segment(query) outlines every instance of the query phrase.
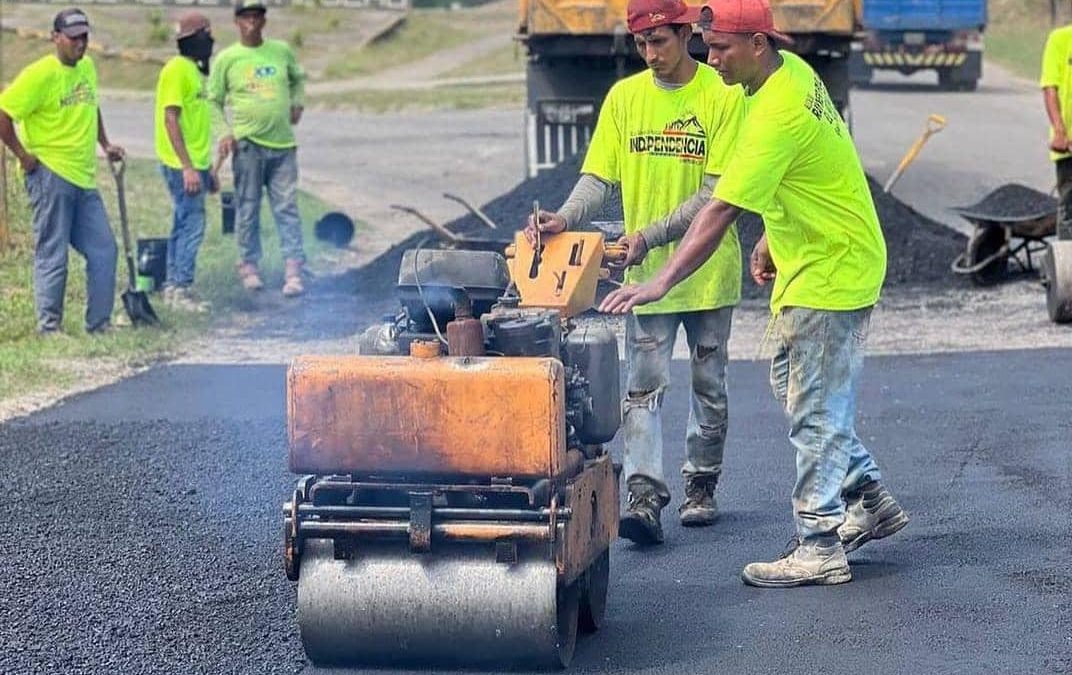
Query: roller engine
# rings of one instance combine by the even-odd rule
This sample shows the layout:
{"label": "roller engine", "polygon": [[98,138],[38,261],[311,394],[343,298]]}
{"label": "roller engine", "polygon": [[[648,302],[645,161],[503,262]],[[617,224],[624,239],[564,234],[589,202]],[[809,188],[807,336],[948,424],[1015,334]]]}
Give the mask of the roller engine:
{"label": "roller engine", "polygon": [[593,302],[605,259],[622,253],[605,245],[599,233],[562,233],[531,246],[520,234],[504,255],[483,251],[415,249],[405,252],[397,279],[401,312],[362,334],[358,356],[302,356],[287,371],[289,470],[303,475],[284,509],[284,557],[288,578],[298,581],[298,620],[305,653],[314,663],[436,662],[565,667],[572,659],[578,630],[592,632],[603,622],[609,574],[609,546],[617,534],[618,478],[605,447],[621,425],[617,337],[602,323],[577,319]]}

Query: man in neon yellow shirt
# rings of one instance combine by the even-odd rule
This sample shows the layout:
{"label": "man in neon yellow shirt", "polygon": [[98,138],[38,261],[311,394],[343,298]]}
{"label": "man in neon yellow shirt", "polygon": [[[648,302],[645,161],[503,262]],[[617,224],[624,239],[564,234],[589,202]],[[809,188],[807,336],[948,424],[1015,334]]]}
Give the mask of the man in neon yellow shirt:
{"label": "man in neon yellow shirt", "polygon": [[798,55],[775,49],[772,41],[787,38],[775,31],[768,0],[710,0],[701,13],[700,23],[711,63],[728,84],[742,84],[746,97],[746,114],[732,159],[728,160],[712,199],[698,214],[668,264],[650,281],[614,291],[601,305],[601,310],[620,313],[659,300],[716,252],[737,216],[746,209],[764,217],[765,233],[751,254],[751,274],[758,284],[774,281],[771,299],[780,345],[771,367],[771,386],[791,420],[790,440],[796,449],[797,480],[793,493],[796,528],[795,545],[778,561],[751,563],[741,573],[746,584],[767,587],[844,583],[852,579],[845,552],[897,532],[909,519],[883,485],[877,465],[855,432],[856,399],[871,309],[878,299],[886,268],[886,248],[864,172],[847,129],[819,77]]}
{"label": "man in neon yellow shirt", "polygon": [[1072,240],[1072,159],[1068,129],[1072,122],[1072,69],[1069,65],[1072,54],[1072,26],[1065,26],[1055,30],[1049,35],[1044,51],[1040,84],[1043,90],[1045,107],[1051,125],[1050,144],[1050,157],[1055,163],[1059,201],[1057,232],[1060,239]]}
{"label": "man in neon yellow shirt", "polygon": [[209,20],[201,12],[189,11],[180,16],[176,29],[176,39],[179,55],[173,57],[163,66],[157,82],[155,109],[155,149],[161,164],[161,172],[173,202],[173,223],[167,251],[166,279],[163,294],[169,305],[190,311],[205,312],[209,307],[193,291],[196,257],[205,232],[205,192],[215,190],[215,177],[211,175],[211,113],[206,98],[205,76],[209,71],[209,61],[214,43]]}
{"label": "man in neon yellow shirt", "polygon": [[0,95],[0,138],[19,160],[33,212],[34,252],[34,287],[38,332],[45,336],[61,331],[68,264],[68,246],[73,246],[86,260],[87,288],[86,331],[94,333],[108,330],[114,305],[117,248],[96,183],[97,161],[94,144],[99,144],[111,161],[123,158],[123,149],[109,142],[98,104],[96,69],[91,58],[85,55],[89,31],[88,17],[78,9],[66,9],[54,17],[52,39],[57,51],[28,65]]}
{"label": "man in neon yellow shirt", "polygon": [[[687,48],[698,10],[679,0],[632,0],[627,7],[629,30],[649,69],[616,83],[604,101],[576,188],[558,213],[540,213],[539,229],[548,234],[587,224],[614,184],[621,184],[627,245],[629,249],[627,279],[636,282],[652,278],[666,263],[691,220],[707,200],[735,137],[742,110],[740,90],[723,84],[713,69],[692,59]],[[690,416],[686,432],[686,461],[683,467],[685,499],[678,512],[683,526],[707,526],[718,516],[714,492],[721,473],[728,418],[725,377],[732,310],[740,298],[741,256],[735,232],[731,228],[724,249],[707,261],[690,279],[661,300],[629,314],[626,326],[627,395],[623,405],[624,470],[629,493],[627,510],[620,522],[620,534],[642,545],[662,542],[661,510],[671,499],[663,473],[661,403],[670,382],[671,358],[679,327],[683,325],[691,355]],[[532,238],[537,224],[530,220],[526,233]]]}
{"label": "man in neon yellow shirt", "polygon": [[240,42],[223,50],[214,60],[210,84],[210,96],[222,112],[228,104],[232,113],[232,131],[220,140],[221,151],[232,154],[236,196],[236,231],[240,252],[238,271],[244,287],[252,291],[264,288],[258,268],[261,251],[259,215],[262,189],[266,188],[279,235],[286,266],[283,294],[290,298],[304,293],[302,271],[304,260],[301,223],[296,200],[298,173],[296,145],[293,129],[302,116],[305,76],[289,46],[285,42],[263,38],[267,7],[261,0],[239,0],[235,7],[235,22],[240,34]]}

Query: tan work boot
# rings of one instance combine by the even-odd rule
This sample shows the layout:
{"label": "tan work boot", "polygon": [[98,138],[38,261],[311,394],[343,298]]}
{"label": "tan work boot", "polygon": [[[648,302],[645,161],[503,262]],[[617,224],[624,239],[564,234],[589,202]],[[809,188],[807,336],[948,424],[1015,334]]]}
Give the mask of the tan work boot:
{"label": "tan work boot", "polygon": [[303,294],[305,290],[303,285],[302,274],[303,262],[300,260],[287,260],[285,268],[285,279],[282,291],[283,295],[287,297],[295,297]]}
{"label": "tan work boot", "polygon": [[845,520],[838,530],[838,535],[846,553],[854,551],[869,541],[885,538],[895,533],[909,523],[909,517],[892,496],[886,487],[877,481],[870,481],[859,488],[845,494],[846,514]]}
{"label": "tan work boot", "polygon": [[238,262],[237,269],[243,288],[248,291],[257,291],[263,289],[264,284],[261,278],[256,264],[251,262],[243,262]]}
{"label": "tan work boot", "polygon": [[654,486],[645,480],[632,480],[628,486],[628,503],[626,512],[619,520],[619,535],[640,545],[650,545],[662,543],[664,538],[660,517],[661,511],[665,503]]}
{"label": "tan work boot", "polygon": [[748,564],[742,572],[742,580],[748,585],[767,588],[781,588],[808,585],[831,585],[845,583],[853,579],[842,545],[839,541],[827,546],[805,542],[794,547],[782,558],[773,562],[757,562]]}
{"label": "tan work boot", "polygon": [[690,475],[685,477],[685,501],[679,508],[679,514],[681,525],[688,527],[700,527],[712,525],[716,520],[718,515],[717,502],[714,496],[714,492],[718,479],[718,475]]}
{"label": "tan work boot", "polygon": [[208,313],[211,309],[211,304],[202,300],[190,287],[167,287],[171,290],[165,296],[165,303],[171,308],[194,313]]}

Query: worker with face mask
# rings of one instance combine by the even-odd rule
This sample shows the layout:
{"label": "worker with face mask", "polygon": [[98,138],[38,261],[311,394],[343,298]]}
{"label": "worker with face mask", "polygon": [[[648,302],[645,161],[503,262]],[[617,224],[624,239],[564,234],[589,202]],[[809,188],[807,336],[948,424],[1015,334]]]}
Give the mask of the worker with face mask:
{"label": "worker with face mask", "polygon": [[155,146],[163,177],[173,202],[173,218],[167,253],[166,277],[163,293],[166,304],[189,311],[206,311],[209,307],[193,291],[196,257],[205,232],[205,192],[216,190],[217,182],[211,172],[211,110],[207,100],[206,77],[214,43],[209,20],[200,12],[188,11],[181,16],[176,26],[176,40],[179,54],[168,61],[162,69],[157,83],[155,110]]}

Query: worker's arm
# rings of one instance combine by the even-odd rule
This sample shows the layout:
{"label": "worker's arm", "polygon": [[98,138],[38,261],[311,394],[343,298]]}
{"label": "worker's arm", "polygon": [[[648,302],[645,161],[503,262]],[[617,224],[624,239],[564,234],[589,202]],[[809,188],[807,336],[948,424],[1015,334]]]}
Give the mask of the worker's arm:
{"label": "worker's arm", "polygon": [[1044,87],[1043,91],[1045,106],[1053,134],[1050,143],[1050,148],[1057,152],[1069,152],[1069,141],[1062,114],[1060,101],[1057,87]]}
{"label": "worker's arm", "polygon": [[306,77],[304,71],[298,63],[293,51],[290,51],[288,63],[288,73],[289,89],[291,104],[291,124],[296,125],[300,121],[304,108],[304,84]]}
{"label": "worker's arm", "polygon": [[[570,195],[557,212],[539,211],[539,233],[553,234],[586,226],[591,222],[592,216],[598,213],[602,208],[613,187],[610,183],[591,174],[581,174]],[[524,232],[525,237],[531,244],[535,243],[537,223],[534,222],[534,215],[529,215]]]}
{"label": "worker's arm", "polygon": [[700,211],[667,264],[647,283],[622,287],[608,295],[600,305],[600,311],[617,314],[625,314],[637,306],[654,302],[664,297],[669,290],[692,274],[716,251],[728,229],[741,213],[741,209],[715,198],[706,204]]}
{"label": "worker's arm", "polygon": [[98,108],[98,132],[97,139],[100,146],[107,156],[110,161],[118,161],[123,159],[125,155],[125,150],[120,146],[112,144],[108,138],[103,119],[102,113]]}
{"label": "worker's arm", "polygon": [[208,97],[212,104],[214,126],[219,125],[221,132],[217,147],[218,163],[236,150],[236,144],[226,109],[227,91],[227,72],[229,61],[228,50],[224,50],[214,61],[209,78],[208,89]]}
{"label": "worker's arm", "polygon": [[181,107],[177,106],[166,106],[164,124],[170,142],[182,167],[184,191],[189,195],[197,195],[202,189],[200,174],[192,165],[180,126]]}
{"label": "worker's arm", "polygon": [[28,152],[21,143],[16,134],[12,118],[4,111],[0,109],[0,139],[12,152],[17,158],[24,173],[29,174],[33,172],[38,166],[38,161],[36,157]]}
{"label": "worker's arm", "polygon": [[641,263],[648,252],[653,249],[681,239],[687,231],[691,223],[710,200],[718,179],[716,175],[706,174],[701,187],[688,199],[683,202],[668,215],[636,233],[624,236],[620,242],[626,246],[627,252],[620,265],[624,267]]}

